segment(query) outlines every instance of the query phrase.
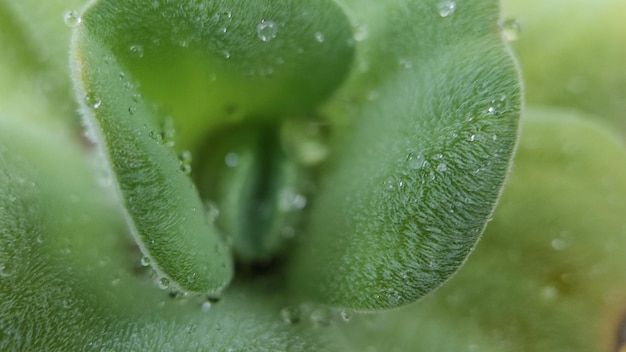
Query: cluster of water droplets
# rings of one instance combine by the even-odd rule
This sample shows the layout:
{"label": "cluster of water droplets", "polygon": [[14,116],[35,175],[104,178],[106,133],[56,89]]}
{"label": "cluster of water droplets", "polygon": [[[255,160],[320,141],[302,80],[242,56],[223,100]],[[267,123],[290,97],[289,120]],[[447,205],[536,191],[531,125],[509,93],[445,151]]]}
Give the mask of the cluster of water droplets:
{"label": "cluster of water droplets", "polygon": [[293,212],[303,210],[307,203],[307,198],[303,195],[297,192],[291,188],[283,188],[279,193],[279,197],[278,202],[279,210],[285,212]]}
{"label": "cluster of water droplets", "polygon": [[319,328],[327,327],[339,323],[348,323],[354,318],[354,311],[347,309],[335,308],[331,308],[327,306],[311,304],[312,303],[303,303],[298,305],[290,306],[281,309],[279,313],[284,323],[291,325],[298,324],[308,324],[314,327]]}
{"label": "cluster of water droplets", "polygon": [[187,175],[191,174],[192,168],[191,164],[192,162],[192,155],[190,151],[185,150],[185,151],[180,152],[178,156],[180,164],[180,168],[183,173]]}

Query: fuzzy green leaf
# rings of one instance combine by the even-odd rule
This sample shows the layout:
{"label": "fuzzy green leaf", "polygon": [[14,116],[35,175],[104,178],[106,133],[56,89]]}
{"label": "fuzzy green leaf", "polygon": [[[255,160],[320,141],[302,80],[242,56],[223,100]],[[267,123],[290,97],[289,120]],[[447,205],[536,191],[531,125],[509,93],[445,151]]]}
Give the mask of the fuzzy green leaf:
{"label": "fuzzy green leaf", "polygon": [[355,317],[342,333],[342,351],[496,351],[500,352],[545,351],[622,351],[626,343],[624,339],[624,302],[626,298],[626,283],[624,279],[623,250],[626,246],[626,203],[622,202],[626,194],[626,149],[617,136],[593,123],[592,118],[567,111],[530,109],[523,125],[523,133],[514,168],[498,207],[475,252],[453,280],[418,304],[404,309],[378,315]]}
{"label": "fuzzy green leaf", "polygon": [[174,150],[161,140],[161,133],[153,117],[153,113],[143,101],[137,98],[129,80],[122,80],[117,76],[124,70],[112,58],[108,63],[89,68],[89,62],[101,62],[102,58],[109,55],[108,50],[97,43],[90,43],[76,47],[77,83],[83,96],[84,112],[92,138],[99,143],[110,170],[110,181],[118,189],[130,227],[143,253],[163,278],[165,284],[189,292],[219,292],[228,282],[232,275],[232,266],[228,251],[223,243],[217,230],[205,215],[203,205],[193,184],[184,170],[185,164],[178,159]]}
{"label": "fuzzy green leaf", "polygon": [[[172,299],[163,291],[154,290],[147,279],[150,271],[138,268],[140,254],[128,243],[121,214],[103,188],[96,184],[93,172],[75,144],[69,143],[52,128],[25,124],[18,119],[10,120],[2,118],[0,124],[0,258],[0,351],[86,350],[197,351],[203,350],[218,351],[238,350],[261,351],[324,351],[326,344],[316,333],[287,325],[280,316],[280,297],[266,289],[262,283],[237,284],[229,290],[227,298],[212,305],[195,299]],[[59,163],[58,155],[63,155],[63,163]]]}
{"label": "fuzzy green leaf", "polygon": [[218,291],[227,283],[232,273],[230,260],[214,225],[207,219],[195,188],[186,174],[191,171],[187,162],[176,158],[172,146],[184,153],[183,148],[198,147],[197,143],[212,127],[244,118],[278,119],[291,114],[307,112],[329,95],[345,74],[351,58],[350,31],[342,12],[331,2],[315,3],[298,1],[276,2],[192,2],[174,3],[163,1],[95,1],[85,10],[73,42],[75,76],[79,97],[86,106],[84,110],[94,138],[104,149],[123,200],[128,218],[142,250],[161,274],[174,285],[190,292]]}
{"label": "fuzzy green leaf", "polygon": [[[347,74],[353,51],[349,24],[343,13],[333,1],[291,0],[278,2],[266,0],[262,1],[125,1],[96,1],[85,10],[80,28],[77,49],[82,51],[85,47],[98,43],[125,68],[125,72],[142,85],[136,88],[162,110],[174,118],[178,127],[177,140],[184,148],[190,148],[214,126],[249,119],[271,120],[311,112],[322,101],[328,97]],[[86,63],[88,68],[103,65],[105,57]]]}
{"label": "fuzzy green leaf", "polygon": [[345,128],[336,135],[329,148],[335,153],[325,167],[309,216],[308,223],[289,268],[294,290],[313,300],[356,309],[388,308],[410,303],[439,286],[460,267],[478,239],[494,207],[507,173],[516,141],[521,97],[518,75],[512,60],[498,32],[498,7],[496,1],[440,2],[393,1],[365,6],[359,1],[345,3],[349,16],[369,30],[370,37],[357,44],[360,66],[367,60],[367,70],[356,72],[340,95],[344,100],[360,102],[360,106],[335,104],[327,108]]}

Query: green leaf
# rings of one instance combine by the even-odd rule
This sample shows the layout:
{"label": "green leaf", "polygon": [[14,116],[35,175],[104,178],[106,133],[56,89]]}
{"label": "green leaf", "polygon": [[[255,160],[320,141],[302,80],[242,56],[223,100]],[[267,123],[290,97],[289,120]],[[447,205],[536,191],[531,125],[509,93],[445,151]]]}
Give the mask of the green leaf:
{"label": "green leaf", "polygon": [[[63,24],[63,4],[58,4],[53,1],[42,3],[35,1],[2,1],[0,3],[0,78],[0,103],[2,107],[2,113],[8,116],[17,115],[27,119],[47,123],[54,119],[63,124],[76,128],[79,122],[71,95],[70,80],[68,76],[67,51],[70,29]],[[56,19],[50,14],[57,14]],[[49,114],[52,110],[56,114]]]}
{"label": "green leaf", "polygon": [[[96,1],[84,11],[82,25],[78,28],[77,51],[95,44],[109,51],[104,58],[113,56],[142,87],[136,87],[164,111],[173,116],[179,128],[177,142],[190,149],[213,126],[249,119],[273,120],[293,115],[310,113],[319,103],[328,97],[347,74],[353,51],[349,24],[342,11],[331,0],[315,1],[310,0],[268,1],[186,1],[173,3],[168,1]],[[101,58],[85,64],[89,67],[101,66],[105,61]]]}
{"label": "green leaf", "polygon": [[308,223],[288,268],[293,291],[312,300],[364,310],[395,307],[412,302],[439,286],[460,267],[478,239],[494,207],[507,173],[516,141],[521,97],[517,72],[510,56],[498,33],[497,20],[498,10],[497,1],[458,2],[453,12],[436,1],[421,2],[394,1],[367,6],[359,2],[345,2],[346,11],[372,34],[357,46],[360,62],[367,58],[370,70],[363,73],[355,72],[340,95],[344,100],[360,102],[360,106],[335,104],[327,109],[342,123],[329,148],[334,154],[322,170],[322,177],[310,211]]}
{"label": "green leaf", "polygon": [[195,187],[187,175],[191,170],[184,162],[177,159],[171,147],[175,144],[179,152],[189,153],[183,149],[196,147],[200,137],[204,137],[212,127],[244,118],[277,119],[293,114],[309,112],[320,101],[328,96],[345,75],[351,58],[350,31],[342,12],[331,2],[291,1],[279,4],[274,2],[237,2],[226,4],[209,2],[95,1],[85,11],[73,41],[73,62],[79,98],[86,107],[84,111],[93,137],[104,150],[125,206],[127,217],[140,246],[155,268],[173,285],[190,292],[220,291],[232,276],[231,260],[216,228],[206,217]]}
{"label": "green leaf", "polygon": [[119,192],[130,227],[143,253],[162,277],[164,285],[195,293],[204,292],[219,292],[232,277],[232,266],[228,251],[223,243],[217,230],[205,215],[203,205],[185,169],[186,164],[178,159],[174,150],[162,141],[161,134],[167,135],[168,131],[161,132],[153,117],[153,113],[142,100],[137,98],[129,80],[120,80],[117,75],[124,70],[113,60],[89,70],[88,62],[99,62],[109,54],[107,49],[95,44],[76,47],[77,83],[84,94],[83,103],[91,105],[83,110],[93,138],[99,143],[111,173],[112,182]]}
{"label": "green leaf", "polygon": [[[499,205],[476,250],[454,279],[417,305],[377,315],[355,317],[342,331],[342,351],[408,351],[545,351],[618,351],[624,348],[624,303],[626,296],[622,255],[626,244],[625,198],[626,194],[626,149],[617,136],[593,123],[596,118],[561,110],[529,109],[523,125],[523,134],[512,173]],[[388,347],[391,340],[395,349]]]}
{"label": "green leaf", "polygon": [[92,169],[87,166],[87,157],[52,128],[26,124],[20,119],[0,119],[0,273],[0,351],[30,351],[53,350],[73,351],[89,349],[113,351],[197,351],[201,350],[222,351],[325,351],[328,344],[313,331],[286,324],[279,314],[281,297],[267,287],[275,287],[262,282],[238,283],[231,287],[225,299],[212,305],[192,298],[172,298],[164,291],[154,290],[148,279],[152,276],[148,268],[139,268],[140,253],[129,243],[121,213],[109,195],[109,189],[96,184]]}
{"label": "green leaf", "polygon": [[518,40],[512,43],[521,66],[525,80],[527,101],[531,104],[572,108],[588,113],[612,124],[626,134],[626,120],[623,115],[626,110],[626,39],[624,35],[626,28],[623,18],[626,11],[626,3],[619,0],[581,1],[555,0],[545,1],[507,0],[502,2],[506,16],[518,19],[522,26],[522,30]]}

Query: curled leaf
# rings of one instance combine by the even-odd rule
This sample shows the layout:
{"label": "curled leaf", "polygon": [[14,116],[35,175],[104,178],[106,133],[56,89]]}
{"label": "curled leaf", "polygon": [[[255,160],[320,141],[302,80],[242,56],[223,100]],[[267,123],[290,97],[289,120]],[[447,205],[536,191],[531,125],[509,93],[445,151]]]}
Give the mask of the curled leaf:
{"label": "curled leaf", "polygon": [[[461,266],[477,241],[495,205],[506,176],[516,142],[521,95],[516,68],[497,31],[497,2],[472,2],[460,4],[444,17],[434,2],[415,3],[399,1],[386,4],[373,15],[369,13],[361,19],[383,34],[363,41],[372,71],[354,75],[340,95],[363,100],[359,108],[330,107],[331,112],[347,111],[348,115],[337,119],[347,124],[345,130],[337,133],[329,148],[335,152],[324,169],[318,192],[311,207],[308,223],[289,268],[294,290],[313,300],[359,309],[391,308],[412,302],[441,285]],[[361,17],[358,5],[353,4],[349,12]],[[393,22],[376,22],[381,18],[394,18]]]}

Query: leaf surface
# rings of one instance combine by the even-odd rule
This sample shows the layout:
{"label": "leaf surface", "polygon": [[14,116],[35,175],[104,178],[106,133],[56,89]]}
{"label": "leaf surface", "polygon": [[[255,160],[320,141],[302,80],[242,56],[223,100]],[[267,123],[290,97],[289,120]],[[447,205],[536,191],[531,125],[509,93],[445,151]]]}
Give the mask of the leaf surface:
{"label": "leaf surface", "polygon": [[498,7],[496,1],[425,2],[394,1],[364,5],[360,2],[344,1],[343,6],[356,25],[367,28],[370,36],[357,43],[357,68],[335,102],[326,108],[339,128],[329,148],[334,154],[324,168],[318,191],[311,205],[308,223],[289,268],[294,290],[311,300],[364,310],[395,307],[412,302],[439,286],[459,268],[477,241],[494,207],[507,173],[516,141],[521,98],[518,74],[498,31]]}
{"label": "leaf surface", "polygon": [[497,209],[476,250],[453,280],[418,304],[399,310],[373,315],[356,316],[342,331],[343,350],[402,351],[410,350],[439,351],[467,350],[472,351],[618,351],[624,349],[624,302],[626,298],[626,282],[624,278],[622,253],[626,245],[624,213],[626,208],[621,200],[626,194],[626,150],[618,135],[601,128],[594,122],[597,118],[557,109],[529,109],[523,124],[523,133],[512,173]]}
{"label": "leaf surface", "polygon": [[150,282],[150,269],[139,267],[140,254],[129,240],[121,212],[109,194],[110,190],[97,184],[85,154],[51,129],[25,123],[20,119],[0,120],[0,261],[0,351],[29,351],[52,350],[74,351],[87,349],[125,351],[228,351],[327,351],[327,344],[315,331],[287,325],[280,316],[281,300],[267,283],[237,283],[229,289],[227,298],[210,306],[198,298],[174,299],[165,291],[155,290]]}

